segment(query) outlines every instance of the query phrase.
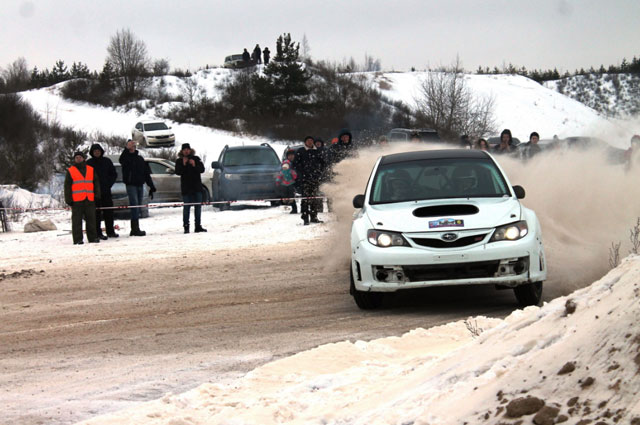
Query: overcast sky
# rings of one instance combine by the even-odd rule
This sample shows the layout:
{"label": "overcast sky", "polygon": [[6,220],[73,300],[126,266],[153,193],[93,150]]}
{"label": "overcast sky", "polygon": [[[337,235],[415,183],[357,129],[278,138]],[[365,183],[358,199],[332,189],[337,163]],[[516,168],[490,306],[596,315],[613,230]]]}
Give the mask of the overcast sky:
{"label": "overcast sky", "polygon": [[452,64],[457,54],[466,69],[473,71],[480,65],[492,67],[510,63],[530,69],[558,67],[561,71],[593,66],[619,64],[622,58],[640,57],[640,0],[385,0],[271,0],[267,1],[219,0],[104,0],[0,0],[0,68],[23,56],[30,67],[51,68],[59,58],[70,64],[75,61],[85,62],[91,69],[102,69],[109,39],[118,29],[129,28],[146,43],[151,58],[168,58],[172,67],[195,69],[209,65],[221,65],[226,55],[253,49],[256,43],[275,51],[275,41],[280,34],[289,32],[297,42],[306,35],[312,58],[340,62],[353,56],[358,63],[363,62],[365,52],[380,60],[384,70],[422,69]]}

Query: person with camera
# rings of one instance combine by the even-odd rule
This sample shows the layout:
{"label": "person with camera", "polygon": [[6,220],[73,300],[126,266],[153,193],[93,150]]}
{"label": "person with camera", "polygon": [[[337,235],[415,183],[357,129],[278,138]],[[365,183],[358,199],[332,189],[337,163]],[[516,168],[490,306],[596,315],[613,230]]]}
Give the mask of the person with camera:
{"label": "person with camera", "polygon": [[122,166],[123,182],[125,183],[131,212],[131,227],[130,236],[145,236],[146,232],[141,230],[139,226],[140,208],[143,202],[144,193],[143,186],[146,182],[149,188],[149,195],[153,200],[153,193],[157,191],[152,180],[150,168],[148,164],[140,154],[136,148],[136,141],[129,139],[125,148],[119,158],[119,162]]}
{"label": "person with camera", "polygon": [[207,230],[201,226],[201,205],[203,198],[201,175],[204,171],[204,166],[200,158],[195,155],[195,150],[192,150],[189,143],[183,143],[175,165],[175,173],[181,177],[181,191],[184,203],[183,210],[183,225],[185,234],[190,233],[189,221],[191,204],[195,204],[194,209],[195,226],[194,233],[206,232]]}

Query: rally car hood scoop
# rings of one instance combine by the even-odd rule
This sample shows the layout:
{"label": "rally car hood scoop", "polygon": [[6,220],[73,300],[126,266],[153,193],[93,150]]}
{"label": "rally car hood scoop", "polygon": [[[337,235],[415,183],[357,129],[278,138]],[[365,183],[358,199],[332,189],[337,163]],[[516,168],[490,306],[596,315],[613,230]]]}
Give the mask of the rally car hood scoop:
{"label": "rally car hood scoop", "polygon": [[452,216],[471,215],[479,213],[479,209],[476,205],[466,204],[447,204],[445,205],[438,205],[422,207],[418,208],[413,211],[413,215],[420,218],[431,217]]}
{"label": "rally car hood scoop", "polygon": [[515,197],[504,197],[502,198],[477,198],[463,203],[458,200],[440,200],[407,202],[379,205],[371,205],[366,208],[366,213],[372,224],[377,229],[405,232],[409,233],[469,229],[490,228],[520,220],[521,214],[521,205]]}

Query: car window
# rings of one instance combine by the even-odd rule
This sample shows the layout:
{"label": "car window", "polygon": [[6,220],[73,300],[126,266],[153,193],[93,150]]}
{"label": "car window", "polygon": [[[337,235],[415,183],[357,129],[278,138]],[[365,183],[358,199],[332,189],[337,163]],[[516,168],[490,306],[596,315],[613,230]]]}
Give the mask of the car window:
{"label": "car window", "polygon": [[151,170],[151,174],[173,174],[167,171],[168,165],[164,164],[158,162],[148,161]]}
{"label": "car window", "polygon": [[137,123],[135,127],[138,130],[142,130],[142,125],[141,123]]}
{"label": "car window", "polygon": [[431,199],[481,197],[501,197],[510,194],[505,180],[500,171],[490,159],[436,159],[387,164],[379,167],[373,182],[370,199],[371,204],[389,203]]}
{"label": "car window", "polygon": [[265,148],[266,149],[239,149],[227,150],[224,156],[223,163],[224,166],[237,166],[260,165],[279,165],[280,161],[273,150]]}
{"label": "car window", "polygon": [[164,130],[168,129],[167,125],[163,122],[159,122],[155,123],[145,123],[144,126],[144,130],[147,131],[151,131]]}

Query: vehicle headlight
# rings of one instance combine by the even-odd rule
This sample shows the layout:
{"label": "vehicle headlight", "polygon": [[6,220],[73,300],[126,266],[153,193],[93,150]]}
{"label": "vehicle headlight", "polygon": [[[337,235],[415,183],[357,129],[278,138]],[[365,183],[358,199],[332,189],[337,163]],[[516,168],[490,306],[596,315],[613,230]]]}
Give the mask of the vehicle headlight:
{"label": "vehicle headlight", "polygon": [[508,240],[512,241],[520,239],[524,237],[528,234],[528,227],[526,221],[518,221],[520,222],[512,223],[507,225],[501,226],[496,228],[489,242]]}
{"label": "vehicle headlight", "polygon": [[222,175],[224,176],[223,177],[228,180],[239,180],[241,179],[241,175],[237,174],[232,174],[226,173]]}
{"label": "vehicle headlight", "polygon": [[367,233],[368,240],[372,245],[380,247],[403,246],[410,246],[401,234],[396,232],[382,231],[373,229],[369,229]]}

